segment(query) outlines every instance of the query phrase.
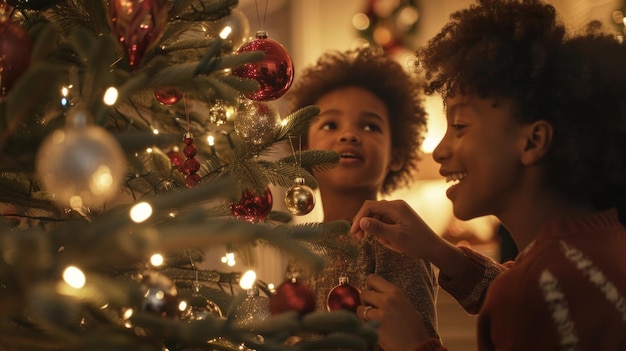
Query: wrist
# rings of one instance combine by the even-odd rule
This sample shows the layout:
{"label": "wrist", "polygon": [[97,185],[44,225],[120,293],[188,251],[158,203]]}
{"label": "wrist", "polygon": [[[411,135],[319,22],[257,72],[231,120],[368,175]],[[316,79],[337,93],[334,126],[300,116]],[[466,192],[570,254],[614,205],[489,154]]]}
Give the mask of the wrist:
{"label": "wrist", "polygon": [[452,278],[460,271],[464,264],[465,260],[465,254],[463,250],[444,239],[440,239],[433,247],[431,254],[427,259],[432,263],[439,268],[440,272],[446,276]]}

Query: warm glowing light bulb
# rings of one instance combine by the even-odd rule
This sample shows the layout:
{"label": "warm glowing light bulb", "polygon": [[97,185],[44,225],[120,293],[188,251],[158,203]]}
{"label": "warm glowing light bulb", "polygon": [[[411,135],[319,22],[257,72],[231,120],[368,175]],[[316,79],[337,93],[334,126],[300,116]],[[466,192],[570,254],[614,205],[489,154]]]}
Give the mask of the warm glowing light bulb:
{"label": "warm glowing light bulb", "polygon": [[117,89],[113,87],[109,87],[105,92],[103,99],[104,103],[109,106],[113,106],[116,102],[118,97],[118,91]]}
{"label": "warm glowing light bulb", "polygon": [[244,273],[240,279],[240,284],[239,282],[240,287],[246,290],[250,289],[253,287],[256,280],[256,275],[255,271],[251,270],[249,270]]}
{"label": "warm glowing light bulb", "polygon": [[72,287],[77,289],[82,288],[85,284],[86,280],[85,276],[82,271],[78,268],[74,266],[69,266],[64,270],[63,274],[63,278],[66,283]]}
{"label": "warm glowing light bulb", "polygon": [[228,26],[225,26],[219,34],[220,38],[225,39],[227,39],[232,32],[232,27]]}
{"label": "warm glowing light bulb", "polygon": [[139,223],[143,222],[149,218],[152,214],[152,208],[150,204],[146,202],[140,202],[133,206],[130,211],[130,217],[135,223]]}
{"label": "warm glowing light bulb", "polygon": [[164,263],[164,259],[162,255],[160,254],[155,254],[150,257],[150,263],[154,266],[160,266]]}

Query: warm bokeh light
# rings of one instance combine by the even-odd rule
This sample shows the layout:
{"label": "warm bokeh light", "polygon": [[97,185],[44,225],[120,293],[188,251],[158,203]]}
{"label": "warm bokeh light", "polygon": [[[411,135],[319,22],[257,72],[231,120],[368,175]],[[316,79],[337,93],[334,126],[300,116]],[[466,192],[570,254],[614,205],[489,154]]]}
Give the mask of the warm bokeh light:
{"label": "warm bokeh light", "polygon": [[428,114],[428,130],[422,145],[423,151],[427,154],[432,153],[435,148],[439,143],[445,134],[447,127],[447,123],[441,98],[438,94],[433,96],[426,96],[424,102],[425,108]]}
{"label": "warm bokeh light", "polygon": [[133,206],[130,211],[130,218],[136,223],[140,223],[146,220],[151,217],[152,213],[152,208],[150,204],[146,202],[140,202]]}
{"label": "warm bokeh light", "polygon": [[151,265],[156,267],[159,266],[163,265],[164,261],[164,257],[160,254],[154,254],[150,257],[150,261]]}
{"label": "warm bokeh light", "polygon": [[225,39],[226,39],[229,37],[233,30],[232,29],[230,26],[225,26],[219,34],[220,38]]}
{"label": "warm bokeh light", "polygon": [[246,290],[250,289],[253,287],[256,280],[256,272],[252,270],[249,270],[244,273],[240,279],[240,284],[239,282],[240,287]]}
{"label": "warm bokeh light", "polygon": [[63,280],[69,285],[74,288],[78,289],[82,288],[85,284],[86,278],[83,272],[78,268],[74,266],[68,266],[63,273]]}
{"label": "warm bokeh light", "polygon": [[105,104],[111,106],[115,105],[116,102],[118,98],[118,91],[115,87],[111,87],[106,90],[104,95],[103,100]]}
{"label": "warm bokeh light", "polygon": [[96,196],[109,193],[114,182],[113,176],[109,167],[105,165],[100,165],[94,172],[91,177],[90,187],[90,191]]}
{"label": "warm bokeh light", "polygon": [[221,262],[226,264],[231,267],[235,266],[236,262],[235,260],[235,256],[233,252],[228,252],[221,258]]}
{"label": "warm bokeh light", "polygon": [[358,30],[366,30],[370,25],[370,21],[367,15],[363,13],[356,13],[352,18],[352,25]]}

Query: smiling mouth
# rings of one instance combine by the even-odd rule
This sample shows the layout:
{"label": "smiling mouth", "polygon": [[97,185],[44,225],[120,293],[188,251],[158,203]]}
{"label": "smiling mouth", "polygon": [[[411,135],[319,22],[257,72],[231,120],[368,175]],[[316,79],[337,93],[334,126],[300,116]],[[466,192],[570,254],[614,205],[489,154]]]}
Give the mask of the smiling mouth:
{"label": "smiling mouth", "polygon": [[467,173],[456,173],[446,176],[446,183],[448,183],[452,182],[452,185],[456,185],[460,183],[461,181],[462,180],[467,177]]}

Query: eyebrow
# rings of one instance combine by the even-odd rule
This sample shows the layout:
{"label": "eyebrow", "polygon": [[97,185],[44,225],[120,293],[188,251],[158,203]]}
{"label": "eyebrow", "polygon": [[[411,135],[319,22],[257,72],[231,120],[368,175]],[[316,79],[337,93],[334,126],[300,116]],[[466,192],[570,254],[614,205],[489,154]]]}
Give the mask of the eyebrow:
{"label": "eyebrow", "polygon": [[[362,116],[368,118],[373,118],[378,120],[383,123],[385,122],[384,118],[378,114],[373,112],[367,111],[363,111],[359,113],[359,116]],[[336,109],[328,109],[322,111],[317,115],[319,116],[323,116],[329,114],[336,114],[341,112],[340,110]]]}
{"label": "eyebrow", "polygon": [[453,116],[457,109],[467,106],[469,104],[465,101],[460,101],[450,105],[449,104],[446,106],[446,110],[445,114],[447,118]]}

